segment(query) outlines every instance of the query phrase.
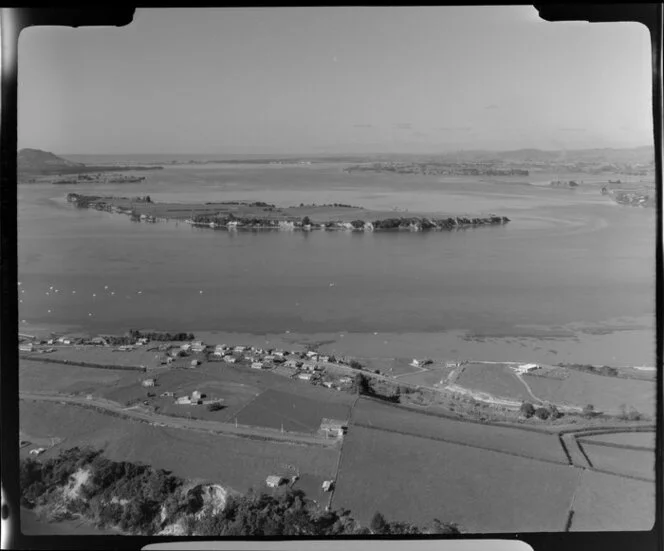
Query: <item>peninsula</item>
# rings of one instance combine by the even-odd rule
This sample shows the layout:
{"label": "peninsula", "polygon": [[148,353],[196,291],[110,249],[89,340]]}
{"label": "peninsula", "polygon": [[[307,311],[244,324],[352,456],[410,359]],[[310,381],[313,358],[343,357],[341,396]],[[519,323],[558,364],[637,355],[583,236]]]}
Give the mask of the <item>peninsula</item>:
{"label": "peninsula", "polygon": [[411,213],[399,211],[374,211],[355,206],[339,204],[323,205],[305,205],[282,207],[259,201],[254,202],[240,201],[198,203],[154,203],[149,196],[137,197],[106,197],[69,193],[66,200],[80,208],[87,208],[128,215],[135,221],[155,222],[166,220],[179,220],[195,226],[216,229],[273,229],[310,231],[315,229],[363,231],[388,230],[429,231],[434,230],[452,230],[489,225],[503,225],[511,220],[506,217],[493,214],[477,217],[423,213]]}

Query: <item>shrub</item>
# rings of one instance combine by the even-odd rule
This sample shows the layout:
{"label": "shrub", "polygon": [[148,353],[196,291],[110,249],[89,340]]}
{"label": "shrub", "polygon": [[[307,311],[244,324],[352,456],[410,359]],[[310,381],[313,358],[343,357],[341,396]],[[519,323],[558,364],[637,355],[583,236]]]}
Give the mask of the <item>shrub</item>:
{"label": "shrub", "polygon": [[535,408],[532,403],[528,402],[524,402],[520,407],[520,411],[526,418],[530,418],[535,412]]}
{"label": "shrub", "polygon": [[215,402],[208,405],[207,409],[212,412],[217,411],[224,409],[224,405],[219,402]]}
{"label": "shrub", "polygon": [[588,404],[583,408],[582,412],[583,416],[589,418],[595,416],[596,414],[595,410],[594,405],[590,404]]}

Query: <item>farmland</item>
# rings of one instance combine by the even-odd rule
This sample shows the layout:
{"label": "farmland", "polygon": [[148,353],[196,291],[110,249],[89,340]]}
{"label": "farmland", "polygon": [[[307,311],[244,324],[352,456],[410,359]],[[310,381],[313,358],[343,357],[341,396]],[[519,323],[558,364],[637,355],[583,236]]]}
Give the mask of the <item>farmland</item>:
{"label": "farmland", "polygon": [[561,380],[526,375],[524,378],[531,388],[534,394],[542,399],[557,403],[585,406],[592,403],[597,410],[615,414],[619,412],[622,404],[636,408],[640,412],[652,417],[655,412],[655,392],[656,388],[653,382],[589,374],[582,372],[570,370],[569,376]]}
{"label": "farmland", "polygon": [[607,471],[612,473],[643,478],[654,481],[655,473],[655,455],[654,451],[638,450],[627,449],[601,445],[595,445],[584,442],[580,443],[592,463],[593,467],[598,470]]}
{"label": "farmland", "polygon": [[[411,435],[440,439],[444,441],[500,451],[509,454],[535,458],[541,460],[567,464],[567,459],[555,435],[512,428],[465,422],[430,415],[426,415],[362,398],[353,409],[353,425],[360,425],[364,427],[374,427]],[[395,439],[400,436],[395,432]]]}
{"label": "farmland", "polygon": [[302,432],[316,432],[320,425],[322,418],[327,418],[344,420],[348,419],[352,397],[345,395],[338,395],[327,392],[327,396],[320,398],[329,398],[328,400],[316,399],[270,389],[264,392],[238,413],[237,418],[239,423],[245,425],[259,426],[279,429],[283,425],[284,430]]}
{"label": "farmland", "polygon": [[21,359],[19,366],[19,389],[32,391],[47,390],[65,392],[85,392],[103,386],[113,385],[127,377],[136,378],[137,372],[125,372],[81,367],[50,363],[36,362]]}
{"label": "farmland", "polygon": [[145,347],[132,350],[123,351],[117,350],[111,347],[100,347],[81,346],[77,347],[65,347],[57,348],[43,357],[51,359],[65,360],[105,365],[134,366],[139,366],[154,367],[159,365],[159,354],[157,350],[149,350]]}
{"label": "farmland", "polygon": [[568,509],[578,477],[577,470],[564,465],[558,465],[412,436],[353,426],[346,437],[337,485],[332,506],[349,508],[356,518],[367,523],[377,509],[388,518],[401,518],[407,521],[421,522],[436,518],[459,523],[467,531],[480,532],[560,531],[565,527]]}
{"label": "farmland", "polygon": [[581,472],[579,486],[576,492],[573,505],[574,515],[570,531],[624,531],[647,530],[652,529],[655,518],[655,484],[586,470]]}
{"label": "farmland", "polygon": [[441,381],[447,378],[453,370],[453,368],[449,368],[436,366],[429,369],[431,370],[422,371],[402,376],[397,379],[398,382],[402,382],[408,384],[421,386],[434,387],[440,385]]}
{"label": "farmland", "polygon": [[585,436],[579,439],[581,442],[613,444],[617,446],[631,446],[651,449],[655,450],[655,431],[651,432],[624,432],[612,434],[602,434]]}
{"label": "farmland", "polygon": [[38,437],[63,437],[63,442],[42,455],[48,457],[58,453],[60,449],[87,445],[102,449],[110,459],[149,463],[155,467],[170,470],[179,476],[213,482],[243,492],[252,486],[263,487],[266,476],[273,474],[291,475],[297,468],[311,487],[331,477],[336,467],[338,452],[336,448],[306,447],[210,435],[178,429],[158,427],[108,416],[89,410],[54,403],[21,401],[20,406],[20,429],[28,434]]}
{"label": "farmland", "polygon": [[519,400],[531,400],[531,398],[522,382],[516,376],[512,370],[506,366],[499,364],[469,364],[464,367],[460,376],[456,379],[456,384],[469,389],[487,393],[497,397]]}

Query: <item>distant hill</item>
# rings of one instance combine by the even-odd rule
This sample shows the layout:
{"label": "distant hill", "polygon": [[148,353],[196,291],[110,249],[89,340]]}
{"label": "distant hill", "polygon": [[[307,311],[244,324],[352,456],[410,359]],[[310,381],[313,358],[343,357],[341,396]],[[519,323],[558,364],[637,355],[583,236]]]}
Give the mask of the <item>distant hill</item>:
{"label": "distant hill", "polygon": [[117,165],[107,166],[88,165],[71,161],[58,156],[50,152],[37,149],[24,148],[19,151],[17,157],[17,171],[20,176],[38,176],[90,173],[91,172],[157,170],[163,168],[160,166],[121,166]]}
{"label": "distant hill", "polygon": [[25,148],[18,151],[17,164],[17,168],[19,172],[43,173],[56,172],[61,172],[65,170],[80,168],[84,167],[84,164],[73,162],[46,151],[35,149]]}

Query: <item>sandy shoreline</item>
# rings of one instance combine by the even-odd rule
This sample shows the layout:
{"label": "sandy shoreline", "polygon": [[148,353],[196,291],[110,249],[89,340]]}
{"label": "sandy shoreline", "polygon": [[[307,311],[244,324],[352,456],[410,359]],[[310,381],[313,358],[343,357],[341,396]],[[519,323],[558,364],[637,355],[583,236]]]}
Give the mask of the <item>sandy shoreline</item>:
{"label": "sandy shoreline", "polygon": [[[208,344],[240,344],[296,350],[315,345],[324,353],[363,358],[419,358],[428,357],[445,360],[470,360],[508,362],[538,362],[547,364],[576,363],[617,367],[634,366],[651,368],[656,365],[654,329],[645,329],[646,325],[633,324],[633,329],[618,326],[611,332],[609,325],[601,332],[588,327],[563,328],[547,332],[542,329],[525,330],[519,335],[475,335],[466,331],[451,331],[439,333],[358,333],[350,332],[290,333],[252,333],[189,328],[180,328],[192,333]],[[51,326],[19,324],[19,332],[44,338],[51,333],[81,335],[92,334],[78,328],[55,325]]]}

